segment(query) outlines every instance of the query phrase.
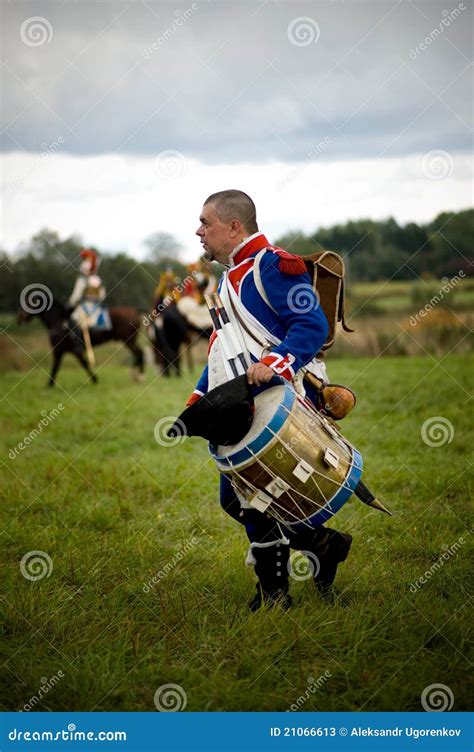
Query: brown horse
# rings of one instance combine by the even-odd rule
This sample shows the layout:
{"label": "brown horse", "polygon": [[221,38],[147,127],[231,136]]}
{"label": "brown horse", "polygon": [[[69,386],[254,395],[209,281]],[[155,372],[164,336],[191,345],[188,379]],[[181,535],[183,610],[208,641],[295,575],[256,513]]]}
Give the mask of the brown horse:
{"label": "brown horse", "polygon": [[[56,377],[64,354],[69,352],[75,355],[94,383],[98,381],[97,377],[92,371],[84,355],[84,351],[79,349],[67,323],[69,313],[65,306],[53,300],[48,308],[36,313],[28,312],[21,308],[18,313],[18,323],[26,323],[34,316],[38,316],[46,327],[48,331],[53,357],[53,364],[48,384],[51,388],[56,382]],[[122,341],[134,356],[133,368],[137,378],[141,378],[144,371],[144,357],[143,352],[136,342],[140,329],[141,321],[139,311],[131,307],[113,307],[108,309],[112,326],[111,330],[90,330],[90,337],[92,346],[99,345],[111,340]]]}
{"label": "brown horse", "polygon": [[199,329],[192,325],[173,302],[157,317],[149,323],[149,328],[154,331],[149,333],[149,337],[152,343],[155,363],[164,376],[170,376],[173,371],[177,376],[181,376],[181,348],[185,346],[189,370],[193,369],[192,345],[202,338],[209,340],[213,328]]}

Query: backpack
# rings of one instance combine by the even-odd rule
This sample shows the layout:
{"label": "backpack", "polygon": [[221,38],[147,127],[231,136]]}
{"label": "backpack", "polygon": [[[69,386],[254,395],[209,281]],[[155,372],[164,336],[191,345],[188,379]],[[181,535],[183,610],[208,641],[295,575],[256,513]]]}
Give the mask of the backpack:
{"label": "backpack", "polygon": [[317,295],[321,306],[327,318],[329,329],[327,340],[321,349],[321,353],[333,346],[335,340],[337,323],[340,321],[345,332],[354,332],[345,324],[344,305],[344,284],[345,266],[342,257],[333,251],[322,251],[302,257],[310,275],[313,288]]}

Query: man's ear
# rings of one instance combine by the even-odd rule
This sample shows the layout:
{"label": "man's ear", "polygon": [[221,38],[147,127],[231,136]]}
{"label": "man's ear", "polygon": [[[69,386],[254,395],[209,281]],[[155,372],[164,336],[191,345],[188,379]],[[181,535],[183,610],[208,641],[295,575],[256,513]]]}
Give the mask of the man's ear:
{"label": "man's ear", "polygon": [[233,219],[231,223],[231,233],[233,236],[237,234],[241,231],[242,227],[242,225],[240,221],[236,219]]}

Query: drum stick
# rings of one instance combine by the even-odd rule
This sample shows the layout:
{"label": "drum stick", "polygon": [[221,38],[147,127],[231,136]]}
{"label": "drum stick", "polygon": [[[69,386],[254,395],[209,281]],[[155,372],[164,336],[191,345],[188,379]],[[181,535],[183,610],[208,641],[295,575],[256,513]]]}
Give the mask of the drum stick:
{"label": "drum stick", "polygon": [[233,377],[238,377],[240,374],[235,362],[237,356],[233,357],[229,349],[228,343],[216,309],[214,301],[211,295],[205,294],[205,300],[211,316],[211,318],[215,332],[221,346],[225,361],[228,365],[231,373],[228,374]]}
{"label": "drum stick", "polygon": [[223,327],[229,337],[234,352],[239,360],[242,367],[245,373],[249,367],[247,361],[237,337],[232,324],[229,319],[227,312],[218,292],[213,293],[213,298],[223,323]]}

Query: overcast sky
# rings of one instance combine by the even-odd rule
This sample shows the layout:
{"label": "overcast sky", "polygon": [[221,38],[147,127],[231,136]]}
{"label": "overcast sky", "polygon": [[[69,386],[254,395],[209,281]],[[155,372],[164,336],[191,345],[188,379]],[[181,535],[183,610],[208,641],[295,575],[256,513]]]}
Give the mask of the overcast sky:
{"label": "overcast sky", "polygon": [[399,221],[426,221],[443,209],[460,209],[472,205],[470,150],[472,146],[471,37],[472,3],[402,2],[210,2],[96,1],[68,0],[25,2],[3,2],[2,88],[3,216],[3,247],[10,251],[46,225],[62,234],[81,233],[86,242],[107,250],[124,249],[140,257],[145,236],[159,230],[173,233],[182,242],[188,259],[199,251],[193,236],[203,198],[215,190],[238,186],[256,199],[261,228],[273,237],[290,228],[312,229],[351,218],[395,216]]}

